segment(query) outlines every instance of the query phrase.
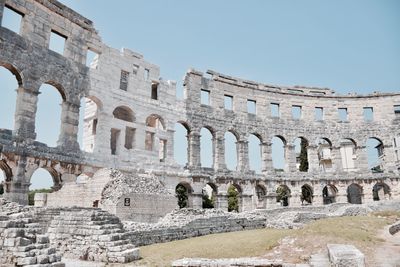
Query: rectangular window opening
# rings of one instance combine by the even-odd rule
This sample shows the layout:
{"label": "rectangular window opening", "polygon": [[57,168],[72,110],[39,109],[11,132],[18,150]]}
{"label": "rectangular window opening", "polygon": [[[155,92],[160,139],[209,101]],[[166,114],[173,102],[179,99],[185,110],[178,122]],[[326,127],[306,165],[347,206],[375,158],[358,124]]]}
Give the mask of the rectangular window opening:
{"label": "rectangular window opening", "polygon": [[130,127],[126,127],[125,132],[125,148],[128,149],[128,150],[133,148],[134,146],[135,129]]}
{"label": "rectangular window opening", "polygon": [[159,146],[159,158],[160,162],[164,162],[166,158],[167,144],[167,140],[160,139]]}
{"label": "rectangular window opening", "polygon": [[201,104],[206,105],[210,105],[210,91],[202,89],[201,90]]}
{"label": "rectangular window opening", "polygon": [[2,21],[1,22],[1,26],[7,28],[12,31],[19,34],[20,32],[22,21],[24,14],[6,5],[4,8],[3,13]]}
{"label": "rectangular window opening", "polygon": [[344,122],[348,121],[348,113],[347,108],[338,108],[339,121]]}
{"label": "rectangular window opening", "polygon": [[97,129],[98,119],[96,118],[97,119],[93,119],[92,124],[92,135],[96,135]]}
{"label": "rectangular window opening", "polygon": [[120,84],[120,89],[126,91],[127,91],[128,85],[129,76],[129,72],[122,70],[121,69]]}
{"label": "rectangular window opening", "polygon": [[151,86],[151,99],[156,100],[158,100],[158,88],[159,84],[157,82],[153,82]]}
{"label": "rectangular window opening", "polygon": [[277,103],[271,103],[270,106],[271,112],[271,116],[274,117],[280,117],[279,104]]}
{"label": "rectangular window opening", "polygon": [[247,112],[251,114],[256,114],[256,101],[254,100],[249,100],[248,98],[247,103]]}
{"label": "rectangular window opening", "polygon": [[120,139],[119,141],[120,134],[120,130],[116,129],[112,128],[114,129],[111,129],[111,137],[110,142],[111,154],[114,155],[118,155],[119,153],[119,145]]}
{"label": "rectangular window opening", "polygon": [[228,95],[224,95],[224,108],[228,110],[233,110],[233,96]]}
{"label": "rectangular window opening", "polygon": [[318,121],[322,121],[323,119],[323,108],[321,107],[315,107],[315,120]]}
{"label": "rectangular window opening", "polygon": [[364,121],[368,122],[373,121],[373,108],[371,107],[364,107],[363,110]]}
{"label": "rectangular window opening", "polygon": [[400,105],[394,105],[394,112],[396,116],[400,116]]}
{"label": "rectangular window opening", "polygon": [[145,69],[144,74],[144,78],[146,82],[149,78],[150,74],[150,70],[149,69]]}
{"label": "rectangular window opening", "polygon": [[150,132],[146,132],[145,141],[145,150],[149,151],[153,151],[154,139],[154,133]]}
{"label": "rectangular window opening", "polygon": [[64,54],[65,42],[66,44],[67,37],[53,30],[52,29],[50,36],[49,49],[62,55]]}
{"label": "rectangular window opening", "polygon": [[91,49],[89,48],[88,47],[86,58],[86,66],[90,68],[96,69],[98,64],[99,54]]}
{"label": "rectangular window opening", "polygon": [[293,105],[292,108],[292,118],[296,120],[302,119],[301,118],[302,114],[301,114],[302,112],[301,111],[302,107],[301,106]]}
{"label": "rectangular window opening", "polygon": [[135,75],[138,73],[139,69],[139,65],[133,64],[132,72],[134,76]]}

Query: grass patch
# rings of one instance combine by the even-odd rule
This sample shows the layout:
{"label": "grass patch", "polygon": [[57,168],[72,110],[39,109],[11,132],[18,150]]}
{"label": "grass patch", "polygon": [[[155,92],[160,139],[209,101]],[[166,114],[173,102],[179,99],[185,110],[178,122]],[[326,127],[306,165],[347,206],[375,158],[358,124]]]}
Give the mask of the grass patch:
{"label": "grass patch", "polygon": [[[143,259],[135,263],[135,265],[146,266],[169,266],[172,261],[185,257],[194,258],[200,257],[207,258],[228,258],[264,256],[279,244],[280,240],[285,237],[289,237],[295,240],[294,244],[285,245],[281,245],[284,253],[281,253],[284,261],[295,263],[304,262],[305,258],[310,255],[326,249],[326,243],[336,243],[353,244],[366,254],[367,260],[374,245],[382,241],[377,236],[377,232],[385,226],[394,222],[396,218],[400,215],[400,212],[381,212],[377,213],[373,213],[369,216],[340,217],[323,219],[310,223],[302,229],[294,230],[262,229],[216,234],[182,240],[140,247],[141,255]],[[292,248],[301,248],[297,252]],[[272,260],[271,256],[267,256]]]}

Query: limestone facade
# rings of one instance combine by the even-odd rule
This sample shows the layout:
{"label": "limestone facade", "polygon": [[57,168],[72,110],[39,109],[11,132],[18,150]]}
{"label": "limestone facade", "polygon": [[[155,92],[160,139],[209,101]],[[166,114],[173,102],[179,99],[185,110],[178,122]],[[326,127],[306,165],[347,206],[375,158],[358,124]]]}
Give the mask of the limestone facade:
{"label": "limestone facade", "polygon": [[[89,196],[92,191],[101,192],[95,173],[104,168],[114,168],[126,172],[155,175],[173,196],[177,185],[182,184],[188,190],[190,207],[201,208],[203,187],[208,183],[215,190],[215,207],[227,209],[227,192],[230,185],[234,185],[240,193],[240,211],[277,206],[277,190],[281,185],[288,189],[287,205],[300,205],[304,187],[312,194],[311,205],[335,202],[367,202],[384,198],[400,198],[399,174],[400,166],[400,93],[376,93],[369,95],[338,95],[330,89],[298,86],[289,87],[264,84],[228,76],[212,71],[205,73],[189,69],[184,78],[184,100],[176,99],[176,82],[162,79],[158,66],[146,61],[143,56],[128,49],[117,50],[104,44],[90,21],[57,1],[39,0],[0,0],[0,22],[5,7],[23,15],[19,34],[0,26],[0,65],[11,71],[18,81],[14,129],[0,130],[0,167],[6,175],[5,198],[26,205],[31,175],[39,168],[44,168],[52,174],[57,195],[47,197],[47,205],[93,205],[101,195],[83,201],[69,197],[76,194]],[[57,148],[35,141],[35,119],[40,87],[44,82],[57,88],[63,100],[60,133]],[[187,128],[187,164],[181,167],[174,159],[174,141],[174,135],[176,122]],[[202,127],[211,131],[213,147],[213,167],[201,166],[200,143]],[[248,138],[252,134],[259,138],[262,163],[262,174],[250,169]],[[231,131],[236,138],[237,168],[231,171],[226,167],[224,134]],[[298,136],[307,141],[308,172],[299,172],[296,162],[295,140]],[[380,168],[373,171],[368,166],[366,144],[370,137],[380,142]],[[273,168],[272,141],[274,137],[281,138],[285,152],[285,166],[283,171]],[[66,38],[63,56],[49,49],[49,40],[52,32]],[[326,158],[322,164],[319,148],[321,139],[325,140],[324,149],[329,145],[329,170],[320,166],[326,166]],[[81,98],[86,98],[84,126],[78,124]],[[78,147],[77,136],[79,126],[84,128],[84,140],[83,151]],[[99,54],[89,67],[85,65],[88,49]],[[365,108],[373,110],[373,118],[366,120],[363,115]],[[352,151],[351,160],[343,158],[343,151]],[[85,190],[76,181],[85,176]],[[225,98],[232,100],[232,107],[225,107]],[[271,112],[271,105],[279,109],[278,115]],[[248,112],[248,104],[255,106],[255,111]],[[300,116],[293,116],[292,109],[300,111]],[[202,100],[201,94],[208,96],[208,101]],[[352,149],[342,149],[350,144],[354,145]],[[346,119],[338,115],[345,111]],[[316,119],[316,112],[323,114]]]}

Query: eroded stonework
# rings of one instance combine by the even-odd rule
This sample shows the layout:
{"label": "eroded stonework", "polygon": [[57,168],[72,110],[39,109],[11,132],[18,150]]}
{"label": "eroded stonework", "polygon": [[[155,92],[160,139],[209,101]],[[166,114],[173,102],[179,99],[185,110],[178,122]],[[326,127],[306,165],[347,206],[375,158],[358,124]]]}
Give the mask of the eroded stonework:
{"label": "eroded stonework", "polygon": [[[19,34],[0,26],[0,64],[14,74],[18,82],[14,129],[0,130],[0,167],[6,175],[5,198],[25,205],[32,174],[39,168],[47,169],[53,177],[55,192],[47,195],[38,195],[37,204],[52,206],[68,206],[101,207],[123,217],[124,208],[136,203],[139,208],[146,203],[150,205],[140,213],[130,212],[143,220],[155,220],[172,210],[176,186],[180,184],[186,188],[188,196],[187,207],[202,208],[203,189],[207,183],[213,189],[214,206],[224,210],[228,208],[228,188],[233,184],[239,194],[239,212],[282,205],[298,206],[304,203],[304,190],[308,190],[307,204],[316,205],[338,202],[358,203],[400,197],[399,175],[400,163],[400,93],[376,93],[369,95],[337,95],[331,89],[299,86],[289,87],[262,84],[209,71],[205,74],[195,70],[188,70],[184,79],[185,98],[181,101],[175,97],[176,82],[161,79],[159,67],[145,60],[143,56],[128,49],[117,50],[104,44],[90,21],[55,0],[0,0],[0,22],[5,7],[23,15]],[[53,85],[63,98],[60,133],[57,148],[35,141],[35,119],[40,85],[45,83]],[[105,207],[102,192],[113,177],[105,174],[110,167],[132,175],[132,179],[156,179],[163,185],[165,193],[146,191],[142,195],[130,190],[117,196],[112,206]],[[174,159],[174,141],[175,123],[181,123],[187,130],[187,164],[181,167]],[[212,134],[212,167],[201,166],[200,151],[200,131],[205,128]],[[257,173],[250,168],[248,139],[251,134],[259,138],[263,172]],[[237,168],[230,171],[225,164],[225,132],[232,132],[236,138]],[[285,149],[285,167],[281,170],[274,169],[271,145],[273,137],[279,137]],[[308,172],[299,172],[295,143],[297,136],[306,141]],[[366,145],[368,138],[379,140],[379,166],[368,167]],[[52,32],[66,38],[63,56],[49,49],[49,40]],[[84,126],[79,124],[80,100],[86,98]],[[78,149],[77,134],[79,125],[84,128],[84,141],[83,150]],[[99,54],[89,66],[85,65],[88,49]],[[373,120],[364,120],[363,109],[373,110]],[[302,115],[294,119],[291,108],[300,109]],[[225,96],[232,100],[232,107],[225,107]],[[271,112],[270,105],[279,108],[279,116]],[[210,100],[206,103],[202,103],[201,94],[206,94]],[[339,118],[338,110],[346,112],[347,119]],[[314,113],[318,111],[324,114],[316,120]],[[287,189],[283,200],[279,188]],[[255,111],[248,111],[248,102],[255,107]],[[164,205],[163,214],[154,207]],[[321,147],[320,139],[326,140]]]}

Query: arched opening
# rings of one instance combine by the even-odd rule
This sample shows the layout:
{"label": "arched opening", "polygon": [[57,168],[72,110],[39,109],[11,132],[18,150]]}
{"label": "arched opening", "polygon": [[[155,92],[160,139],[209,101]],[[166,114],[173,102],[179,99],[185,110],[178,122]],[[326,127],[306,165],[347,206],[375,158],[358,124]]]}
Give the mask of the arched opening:
{"label": "arched opening", "polygon": [[264,186],[260,185],[256,185],[255,189],[256,201],[256,208],[260,208],[261,209],[266,208],[266,190]]}
{"label": "arched opening", "polygon": [[276,197],[276,201],[279,202],[280,202],[281,206],[289,206],[289,200],[291,196],[291,190],[287,187],[289,186],[283,185],[279,185],[276,191],[277,196]]}
{"label": "arched opening", "polygon": [[282,137],[278,136],[274,136],[272,139],[272,148],[271,146],[272,154],[272,159],[273,167],[276,172],[283,172],[285,168],[285,157],[286,159],[285,150],[286,140]]}
{"label": "arched opening", "polygon": [[332,144],[330,140],[326,138],[319,138],[317,142],[318,147],[317,150],[318,154],[319,166],[320,171],[325,172],[331,172],[333,164],[332,163]]}
{"label": "arched opening", "polygon": [[308,172],[309,165],[308,162],[308,151],[307,153],[308,146],[308,142],[305,138],[301,137],[299,137],[295,139],[294,143],[295,147],[296,159],[296,167],[298,171],[303,172]]}
{"label": "arched opening", "polygon": [[261,145],[262,141],[260,137],[258,136],[259,135],[251,134],[248,139],[249,166],[251,170],[253,170],[257,173],[261,173],[262,165],[262,154]]}
{"label": "arched opening", "polygon": [[94,97],[83,97],[81,100],[79,120],[78,142],[79,142],[81,150],[88,152],[93,152],[94,150],[98,127],[99,120],[98,115],[101,105],[101,101]]}
{"label": "arched opening", "polygon": [[213,134],[209,128],[203,127],[200,132],[200,154],[201,166],[210,168],[213,166],[214,158]]}
{"label": "arched opening", "polygon": [[10,188],[10,184],[6,182],[10,182],[12,178],[12,171],[8,164],[7,164],[5,160],[0,160],[0,186],[3,192],[9,192]]}
{"label": "arched opening", "polygon": [[181,209],[184,208],[188,208],[192,206],[191,199],[190,194],[191,196],[192,190],[192,189],[190,185],[182,182],[177,185],[175,189],[175,195],[177,198],[178,207]]}
{"label": "arched opening", "polygon": [[373,200],[375,201],[386,200],[390,199],[391,195],[391,190],[389,186],[385,183],[383,182],[379,182],[374,185],[372,190],[373,196]]}
{"label": "arched opening", "polygon": [[228,201],[228,212],[232,212],[233,211],[237,212],[241,211],[241,193],[242,191],[240,186],[236,184],[233,184],[228,187],[227,195]]}
{"label": "arched opening", "polygon": [[177,163],[181,165],[186,166],[188,162],[188,138],[190,131],[188,126],[184,124],[180,123],[176,123],[175,125],[174,140],[174,158]]}
{"label": "arched opening", "polygon": [[2,128],[3,129],[14,130],[14,115],[16,107],[16,103],[17,95],[16,90],[19,84],[12,72],[5,68],[0,66],[0,78],[1,92],[2,94],[0,100],[0,114],[2,114],[0,122],[0,132]]}
{"label": "arched opening", "polygon": [[202,192],[202,206],[204,209],[215,208],[216,206],[217,187],[213,184],[212,183],[208,183],[203,187]]}
{"label": "arched opening", "polygon": [[312,204],[313,198],[313,189],[310,185],[306,184],[301,187],[301,194],[300,199],[302,203],[302,205],[306,204]]}
{"label": "arched opening", "polygon": [[236,170],[237,168],[237,159],[238,161],[237,153],[237,143],[238,139],[237,135],[230,131],[229,131],[224,134],[225,143],[225,160],[226,166],[228,170]]}
{"label": "arched opening", "polygon": [[368,138],[366,146],[367,146],[367,150],[368,164],[370,170],[375,173],[379,173],[383,172],[383,163],[385,159],[384,151],[384,147],[383,142],[376,138]]}
{"label": "arched opening", "polygon": [[165,128],[166,130],[164,121],[161,117],[161,116],[154,114],[152,114],[146,118],[146,126],[151,127],[158,129],[165,130]]}
{"label": "arched opening", "polygon": [[329,204],[336,203],[336,197],[338,190],[334,185],[328,184],[323,189],[322,196],[323,194],[323,204]]}
{"label": "arched opening", "polygon": [[349,185],[347,189],[347,194],[348,202],[354,204],[362,204],[362,200],[363,190],[361,186],[353,183],[354,184]]}
{"label": "arched opening", "polygon": [[35,171],[31,177],[30,182],[31,184],[29,188],[28,201],[29,199],[29,205],[34,205],[34,200],[36,192],[37,193],[49,193],[55,191],[53,190],[60,187],[60,180],[59,175],[55,170],[51,169],[48,170],[43,168],[40,168]]}
{"label": "arched opening", "polygon": [[353,140],[349,139],[342,139],[340,142],[340,151],[342,162],[342,166],[343,170],[348,172],[351,171],[356,171],[356,157],[357,159],[356,152],[356,144]]}
{"label": "arched opening", "polygon": [[35,130],[37,134],[36,140],[46,144],[50,147],[56,147],[59,136],[60,135],[61,125],[62,102],[65,100],[65,96],[62,90],[52,85],[48,84],[44,84],[39,89],[40,93],[38,97],[38,101],[37,108],[35,124]]}
{"label": "arched opening", "polygon": [[135,120],[133,111],[129,108],[124,106],[120,106],[116,108],[115,108],[113,112],[113,114],[114,118],[128,122],[134,122],[134,120]]}

